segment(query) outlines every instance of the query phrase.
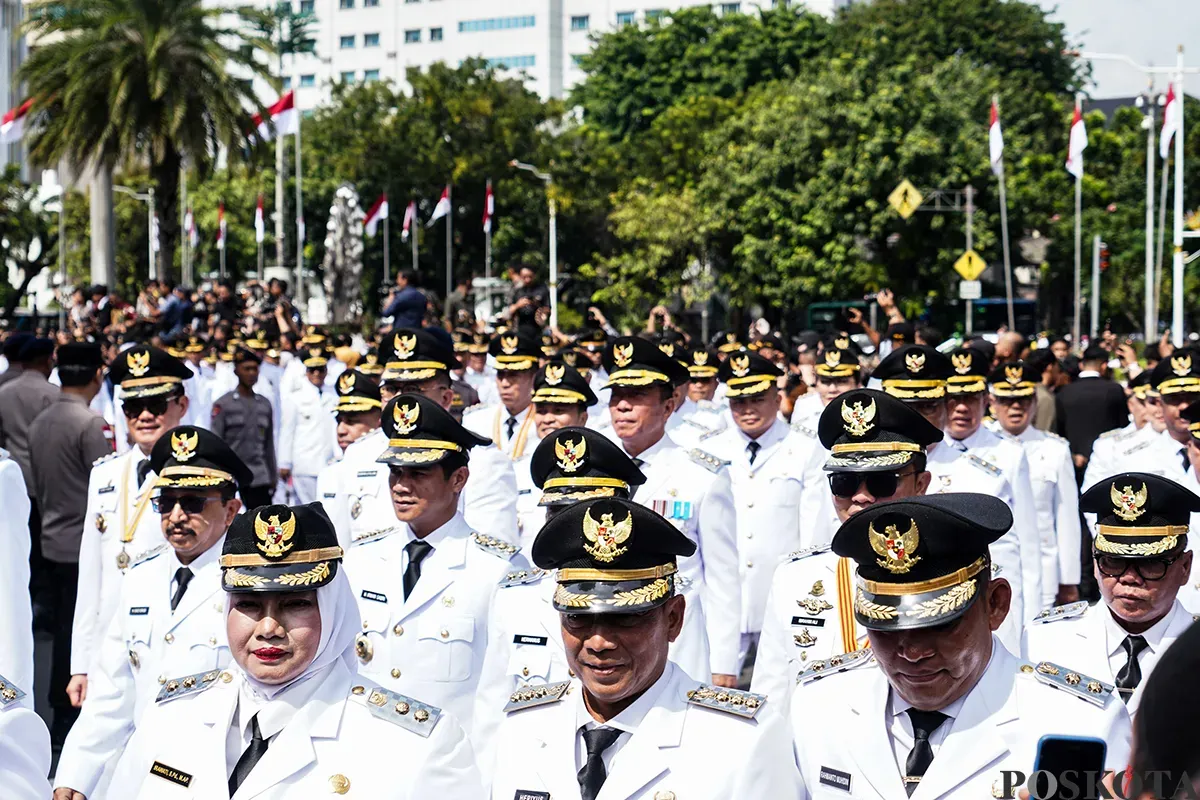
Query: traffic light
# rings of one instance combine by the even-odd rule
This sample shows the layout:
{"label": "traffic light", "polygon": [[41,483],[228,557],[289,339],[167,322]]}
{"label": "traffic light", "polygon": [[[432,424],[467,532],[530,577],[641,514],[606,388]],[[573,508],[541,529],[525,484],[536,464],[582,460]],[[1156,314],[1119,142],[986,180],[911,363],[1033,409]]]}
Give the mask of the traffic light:
{"label": "traffic light", "polygon": [[1101,243],[1099,268],[1102,273],[1107,270],[1109,266],[1110,250],[1106,243]]}

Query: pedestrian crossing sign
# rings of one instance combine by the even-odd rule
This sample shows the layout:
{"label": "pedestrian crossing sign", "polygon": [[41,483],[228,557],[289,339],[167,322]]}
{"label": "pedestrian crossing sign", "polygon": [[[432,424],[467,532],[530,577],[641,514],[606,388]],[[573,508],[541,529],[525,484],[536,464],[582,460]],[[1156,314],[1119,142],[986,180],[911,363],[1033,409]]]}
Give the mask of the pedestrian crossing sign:
{"label": "pedestrian crossing sign", "polygon": [[975,281],[987,266],[983,259],[973,249],[967,251],[955,262],[954,267],[955,271],[966,281]]}
{"label": "pedestrian crossing sign", "polygon": [[889,204],[906,220],[912,216],[923,202],[924,198],[920,191],[909,181],[905,178],[888,197]]}

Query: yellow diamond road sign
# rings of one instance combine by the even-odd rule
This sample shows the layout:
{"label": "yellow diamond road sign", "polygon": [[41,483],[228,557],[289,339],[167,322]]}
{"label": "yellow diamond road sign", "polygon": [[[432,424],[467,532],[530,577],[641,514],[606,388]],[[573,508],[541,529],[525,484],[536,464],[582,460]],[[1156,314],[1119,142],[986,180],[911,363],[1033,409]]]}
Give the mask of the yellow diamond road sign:
{"label": "yellow diamond road sign", "polygon": [[906,220],[919,208],[924,199],[923,195],[905,178],[888,197],[889,204]]}
{"label": "yellow diamond road sign", "polygon": [[959,275],[966,281],[973,281],[977,279],[987,267],[983,259],[973,250],[968,250],[955,262],[954,268]]}

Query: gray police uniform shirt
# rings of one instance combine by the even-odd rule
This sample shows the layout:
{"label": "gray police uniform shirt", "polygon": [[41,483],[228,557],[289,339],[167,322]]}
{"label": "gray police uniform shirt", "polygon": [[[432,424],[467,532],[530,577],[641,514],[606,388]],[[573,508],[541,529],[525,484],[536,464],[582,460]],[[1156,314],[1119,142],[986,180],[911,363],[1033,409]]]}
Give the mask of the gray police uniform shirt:
{"label": "gray police uniform shirt", "polygon": [[23,370],[19,376],[0,388],[0,445],[9,450],[11,456],[20,466],[27,490],[32,497],[33,479],[30,463],[31,441],[29,434],[32,423],[36,416],[55,401],[61,392],[57,386],[50,384],[43,374],[35,370]]}
{"label": "gray police uniform shirt", "polygon": [[255,487],[274,486],[278,472],[274,444],[273,413],[270,401],[258,393],[246,398],[234,390],[221,396],[213,403],[211,431],[223,439],[253,473],[253,480],[250,485]]}

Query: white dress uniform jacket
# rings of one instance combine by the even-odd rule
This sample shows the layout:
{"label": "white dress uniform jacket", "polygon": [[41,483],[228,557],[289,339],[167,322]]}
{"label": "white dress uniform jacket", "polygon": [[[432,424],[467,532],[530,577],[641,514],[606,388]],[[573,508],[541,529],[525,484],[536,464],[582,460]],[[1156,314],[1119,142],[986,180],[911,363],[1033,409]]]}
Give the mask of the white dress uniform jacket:
{"label": "white dress uniform jacket", "polygon": [[476,372],[469,367],[464,370],[462,379],[477,391],[480,399],[479,403],[480,407],[495,405],[500,403],[498,388],[495,381],[497,372],[491,367],[485,365],[484,372]]}
{"label": "white dress uniform jacket", "polygon": [[[491,439],[499,450],[514,460],[533,452],[540,441],[532,413],[532,403],[517,414],[512,416],[501,403],[491,406],[478,408],[463,415],[462,423],[464,427],[481,436]],[[506,421],[511,418],[515,418],[516,422],[510,438]]]}
{"label": "white dress uniform jacket", "polygon": [[1139,429],[1131,423],[1125,427],[1105,432],[1095,440],[1092,452],[1085,469],[1082,490],[1086,490],[1101,479],[1124,471],[1120,464],[1128,450],[1143,439],[1155,438],[1156,433],[1151,425],[1147,424]]}
{"label": "white dress uniform jacket", "polygon": [[[332,505],[339,507],[331,513],[332,521],[349,520],[348,528],[336,527],[344,549],[353,539],[397,526],[391,502],[388,481],[389,467],[375,460],[387,449],[387,439],[382,429],[376,429],[353,443],[343,454],[337,498],[328,498],[329,489],[324,488],[318,493],[327,510]],[[517,490],[512,461],[496,447],[472,447],[469,454],[470,477],[459,499],[459,510],[473,529],[488,536],[510,543],[518,542],[516,504]]]}
{"label": "white dress uniform jacket", "polygon": [[[1025,633],[1025,648],[1030,660],[1066,663],[1106,683],[1115,684],[1115,677],[1129,660],[1121,644],[1128,633],[1118,625],[1103,601],[1091,607],[1082,601],[1055,608],[1042,619],[1028,622]],[[1126,705],[1131,717],[1140,703],[1142,689],[1163,652],[1192,625],[1196,618],[1177,599],[1164,618],[1142,633],[1148,645],[1137,657],[1142,679]]]}
{"label": "white dress uniform jacket", "polygon": [[724,431],[728,425],[725,417],[715,405],[707,401],[702,405],[686,397],[667,422],[666,432],[681,448],[690,449],[703,446],[702,442]]}
{"label": "white dress uniform jacket", "polygon": [[338,398],[336,390],[326,388],[320,389],[306,380],[298,391],[282,398],[282,419],[277,461],[280,469],[290,469],[292,473],[292,485],[297,504],[306,504],[319,499],[316,488],[317,477],[322,469],[333,460],[337,451],[335,409]]}
{"label": "white dress uniform jacket", "polygon": [[[911,797],[915,800],[994,797],[1001,788],[1002,770],[1015,770],[1028,776],[1032,771],[1039,739],[1047,734],[1099,737],[1107,742],[1106,769],[1124,769],[1130,753],[1130,721],[1122,703],[1111,694],[1102,695],[1103,706],[1096,706],[1066,691],[1039,683],[1034,666],[1013,656],[993,636],[991,658],[983,676],[965,696],[956,713],[935,731],[934,759]],[[791,711],[796,757],[803,777],[802,796],[818,798],[877,798],[907,800],[892,730],[893,724],[906,724],[907,714],[893,721],[889,703],[893,693],[883,671],[871,660],[853,669],[801,685],[792,696]]]}
{"label": "white dress uniform jacket", "polygon": [[111,620],[88,675],[88,692],[80,715],[67,738],[56,772],[55,785],[74,789],[88,797],[104,796],[106,768],[111,770],[139,720],[164,683],[172,677],[224,668],[231,660],[225,637],[225,593],[221,590],[219,558],[223,544],[223,537],[188,566],[194,574],[175,612],[170,607],[176,572],[182,565],[166,543],[157,554],[131,568],[120,584],[117,611]]}
{"label": "white dress uniform jacket", "polygon": [[[386,720],[393,707],[381,709],[369,700],[379,696],[375,685],[352,674],[340,661],[282,731],[270,740],[268,750],[242,783],[231,800],[297,800],[342,794],[388,800],[479,800],[483,795],[471,748],[457,719],[443,712],[427,737]],[[238,703],[242,678],[224,672],[208,689],[154,705],[144,717],[117,768],[111,796],[136,800],[230,800],[226,782],[234,767],[226,756],[226,737]],[[160,775],[164,768],[178,778],[186,775],[188,787]]]}
{"label": "white dress uniform jacket", "polygon": [[522,550],[528,553],[536,536],[546,519],[545,509],[538,504],[542,493],[534,483],[531,473],[532,451],[527,451],[525,455],[513,462],[513,467],[517,491],[516,504],[519,538],[517,543]]}
{"label": "white dress uniform jacket", "polygon": [[[605,753],[607,777],[596,800],[647,800],[669,798],[684,800],[760,798],[791,800],[799,796],[796,764],[787,749],[787,725],[768,699],[752,719],[694,703],[688,695],[703,686],[669,661],[662,676],[633,704],[606,724],[625,732]],[[581,794],[577,773],[583,764],[580,728],[585,724],[595,724],[584,705],[581,683],[572,681],[560,701],[508,713],[499,730],[495,775],[491,782],[491,800],[544,797],[560,800],[580,800]]]}
{"label": "white dress uniform jacket", "polygon": [[[1042,537],[1039,532],[1035,501],[1030,476],[1029,461],[1020,443],[1011,437],[1001,437],[981,425],[974,433],[962,440],[955,440],[947,434],[938,449],[948,448],[961,450],[978,457],[1000,469],[1008,480],[1012,499],[1010,505],[1014,518],[1014,529],[1020,544],[1021,560],[1021,573],[1007,573],[1006,576],[1015,589],[1020,589],[1023,607],[1013,622],[1022,623],[1042,610]],[[1017,609],[1010,609],[1011,617]]]}
{"label": "white dress uniform jacket", "polygon": [[[0,754],[0,785],[3,789],[6,800],[46,800],[51,797],[51,789],[47,778],[51,765],[51,741],[46,725],[36,713],[25,705],[28,694],[9,700],[0,698]],[[13,685],[0,676],[0,682],[7,688],[17,690]]]}
{"label": "white dress uniform jacket", "polygon": [[821,473],[806,474],[805,468],[819,442],[790,429],[787,423],[777,419],[756,441],[759,448],[751,465],[748,448],[752,440],[735,426],[708,440],[705,447],[719,458],[730,462],[729,471],[737,518],[739,568],[742,608],[741,630],[743,634],[756,634],[762,629],[771,575],[784,556],[803,547],[803,530],[806,524],[801,515],[801,497],[814,481],[827,493],[828,487]]}
{"label": "white dress uniform jacket", "polygon": [[[30,501],[20,467],[5,450],[0,449],[0,501],[5,512],[0,523],[0,561],[3,565],[3,579],[0,583],[0,607],[4,612],[0,617],[0,673],[18,686],[32,689],[34,678],[34,649],[31,599],[29,594],[31,537],[29,527]],[[30,696],[24,703],[29,709],[34,707]]]}
{"label": "white dress uniform jacket", "polygon": [[407,600],[403,595],[402,577],[409,561],[404,548],[413,538],[405,525],[394,532],[353,542],[346,555],[346,571],[358,602],[364,627],[358,641],[359,672],[396,691],[448,709],[470,730],[475,689],[479,682],[488,639],[491,599],[505,575],[526,565],[523,558],[510,562],[517,549],[513,546],[493,543],[473,531],[459,513],[424,540],[434,548],[421,563],[421,576]]}
{"label": "white dress uniform jacket", "polygon": [[[685,451],[665,434],[658,442],[636,457],[643,462],[640,467],[648,480],[634,492],[633,501],[660,513],[697,544],[697,552],[692,556],[679,559],[679,573],[690,581],[685,617],[703,612],[707,634],[711,674],[738,674],[740,670],[741,622],[741,591],[737,543],[736,517],[728,468],[723,461],[702,450]],[[683,662],[690,664],[698,663],[695,654],[680,654]],[[620,446],[620,441],[611,430],[604,432]]]}
{"label": "white dress uniform jacket", "polygon": [[150,496],[157,476],[151,471],[139,488],[137,476],[137,464],[148,457],[136,446],[123,454],[106,457],[96,462],[89,479],[87,507],[80,548],[78,589],[73,625],[71,663],[71,674],[86,674],[117,606],[121,581],[128,568],[164,544],[160,519],[150,506]]}

